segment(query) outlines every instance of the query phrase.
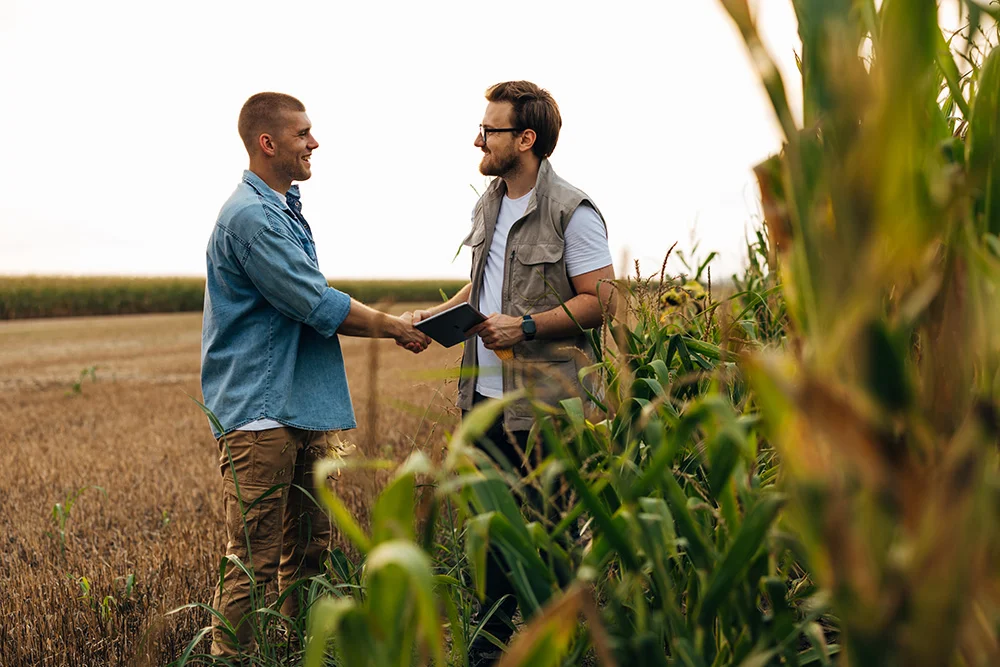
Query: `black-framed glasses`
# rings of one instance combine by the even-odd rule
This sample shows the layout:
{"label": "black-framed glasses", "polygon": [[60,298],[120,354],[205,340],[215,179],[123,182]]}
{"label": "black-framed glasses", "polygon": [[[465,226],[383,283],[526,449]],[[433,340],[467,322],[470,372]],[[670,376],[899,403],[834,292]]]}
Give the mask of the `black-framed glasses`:
{"label": "black-framed glasses", "polygon": [[490,133],[510,133],[523,132],[523,128],[498,128],[486,127],[480,123],[479,128],[479,136],[485,144]]}

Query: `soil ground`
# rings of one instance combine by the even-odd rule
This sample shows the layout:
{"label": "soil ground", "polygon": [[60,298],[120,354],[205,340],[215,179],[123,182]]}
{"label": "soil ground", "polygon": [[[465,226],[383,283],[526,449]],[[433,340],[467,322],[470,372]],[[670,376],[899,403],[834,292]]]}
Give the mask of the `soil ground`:
{"label": "soil ground", "polygon": [[[0,665],[82,665],[165,664],[172,661],[210,618],[200,609],[165,616],[165,612],[192,602],[209,602],[224,544],[218,450],[205,417],[193,399],[201,400],[199,379],[201,314],[191,313],[0,322],[0,618]],[[460,351],[435,345],[416,356],[387,341],[341,338],[359,428],[346,434],[366,456],[401,461],[415,447],[437,457],[458,417],[454,404],[456,381],[445,377],[458,366]],[[338,483],[341,495],[363,523],[382,478],[357,474]],[[61,527],[57,504],[64,506],[82,488]],[[125,594],[130,575],[135,585]]]}

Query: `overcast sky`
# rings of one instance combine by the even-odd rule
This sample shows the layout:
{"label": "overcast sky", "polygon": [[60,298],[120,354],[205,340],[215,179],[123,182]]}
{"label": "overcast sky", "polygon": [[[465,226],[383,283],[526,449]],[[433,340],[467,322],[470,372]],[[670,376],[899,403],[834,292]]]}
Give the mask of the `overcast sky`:
{"label": "overcast sky", "polygon": [[[304,211],[315,233],[321,268],[328,277],[463,277],[468,275],[468,254],[452,259],[469,226],[470,211],[486,180],[476,170],[482,154],[472,144],[486,104],[482,92],[496,81],[527,78],[550,90],[561,107],[564,125],[552,162],[557,172],[590,194],[606,217],[616,268],[637,257],[645,273],[657,272],[666,249],[677,240],[684,249],[696,235],[703,251],[721,251],[714,275],[724,275],[741,265],[746,230],[755,224],[757,192],[750,168],[780,148],[778,131],[736,31],[715,0],[439,2],[69,2],[38,0],[0,0],[0,124],[4,129],[4,159],[0,161],[0,274],[89,274],[204,275],[204,249],[217,212],[238,182],[248,160],[235,128],[239,109],[249,95],[264,90],[287,92],[304,101],[320,145],[313,159],[313,177],[302,185]],[[755,5],[768,46],[783,72],[797,111],[800,105],[794,58],[799,43],[789,0],[759,0]]]}

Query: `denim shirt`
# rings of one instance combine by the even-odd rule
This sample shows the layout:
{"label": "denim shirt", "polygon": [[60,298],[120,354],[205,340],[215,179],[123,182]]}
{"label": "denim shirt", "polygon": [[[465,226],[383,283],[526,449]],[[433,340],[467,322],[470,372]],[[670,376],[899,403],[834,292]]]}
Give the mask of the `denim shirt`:
{"label": "denim shirt", "polygon": [[356,426],[337,329],[350,312],[350,296],[329,287],[319,268],[311,230],[302,213],[297,185],[286,193],[287,206],[264,181],[251,171],[244,172],[242,181],[222,208],[207,247],[207,277],[203,318],[201,383],[205,404],[215,414],[224,431],[213,430],[217,438],[257,419],[268,418],[292,427],[317,431],[349,429]]}

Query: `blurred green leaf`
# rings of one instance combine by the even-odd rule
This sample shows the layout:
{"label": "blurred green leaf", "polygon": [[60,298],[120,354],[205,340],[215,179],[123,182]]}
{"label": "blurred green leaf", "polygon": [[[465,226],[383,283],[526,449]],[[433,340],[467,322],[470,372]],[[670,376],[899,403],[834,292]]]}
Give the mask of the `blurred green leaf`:
{"label": "blurred green leaf", "polygon": [[330,512],[333,520],[338,527],[344,534],[362,553],[366,554],[372,549],[372,544],[369,538],[353,518],[350,512],[340,499],[330,488],[328,481],[328,477],[342,469],[343,465],[339,460],[326,459],[317,463],[313,471],[314,485],[320,500]]}
{"label": "blurred green leaf", "polygon": [[907,374],[906,359],[908,340],[899,340],[889,332],[884,322],[875,321],[869,324],[867,333],[868,383],[873,397],[880,402],[885,409],[891,412],[899,412],[909,407],[912,401],[912,392]]}
{"label": "blurred green leaf", "polygon": [[372,511],[372,545],[396,539],[415,539],[414,493],[415,487],[414,474],[408,473],[398,477],[389,484],[379,496]]}
{"label": "blurred green leaf", "polygon": [[1000,50],[993,50],[984,62],[980,73],[978,90],[973,105],[970,121],[968,141],[968,164],[970,184],[976,194],[976,212],[979,217],[979,230],[995,235],[1000,234]]}
{"label": "blurred green leaf", "polygon": [[[437,612],[437,605],[434,593],[433,566],[428,556],[414,543],[403,540],[392,540],[375,546],[368,556],[366,568],[370,608],[376,612],[390,612],[388,618],[396,618],[391,612],[399,608],[390,601],[400,598],[399,579],[391,575],[398,572],[403,574],[407,596],[411,596],[413,612],[416,618],[417,633],[434,659],[435,664],[444,665],[443,638]],[[397,632],[401,626],[389,624],[381,629],[382,633]],[[404,664],[411,664],[408,659]]]}

